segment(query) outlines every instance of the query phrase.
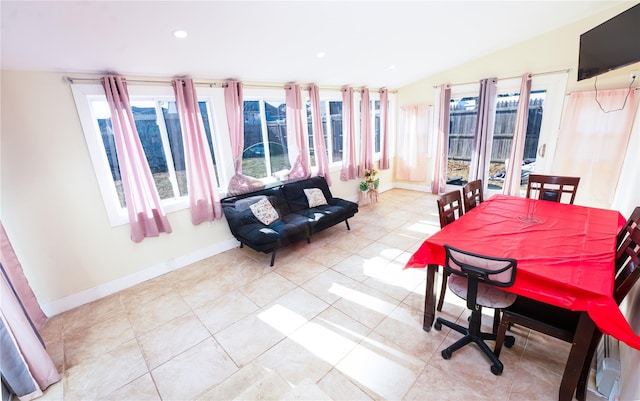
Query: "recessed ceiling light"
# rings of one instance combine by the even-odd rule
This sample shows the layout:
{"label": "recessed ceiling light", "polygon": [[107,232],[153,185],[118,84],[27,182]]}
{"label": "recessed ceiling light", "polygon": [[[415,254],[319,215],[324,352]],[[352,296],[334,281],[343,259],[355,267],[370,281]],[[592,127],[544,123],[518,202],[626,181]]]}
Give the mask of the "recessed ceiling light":
{"label": "recessed ceiling light", "polygon": [[321,52],[317,53],[316,57],[319,58],[323,58],[327,55],[326,54],[325,52]]}
{"label": "recessed ceiling light", "polygon": [[393,70],[397,67],[395,65],[391,65],[387,68],[390,70]]}
{"label": "recessed ceiling light", "polygon": [[187,38],[188,34],[186,31],[182,30],[175,30],[173,33],[174,37],[181,39]]}

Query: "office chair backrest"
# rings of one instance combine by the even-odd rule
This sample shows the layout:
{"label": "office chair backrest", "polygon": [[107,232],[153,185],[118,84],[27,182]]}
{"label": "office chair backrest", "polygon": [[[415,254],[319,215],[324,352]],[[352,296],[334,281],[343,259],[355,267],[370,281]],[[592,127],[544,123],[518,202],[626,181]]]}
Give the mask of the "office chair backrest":
{"label": "office chair backrest", "polygon": [[448,225],[464,214],[461,192],[458,189],[444,194],[439,197],[437,201],[441,229]]}
{"label": "office chair backrest", "polygon": [[579,183],[581,178],[579,177],[556,176],[535,174],[530,174],[528,177],[528,182],[526,194],[526,198],[531,198],[544,200],[548,200],[557,202],[561,202],[564,194],[568,195],[569,199],[568,203],[573,205]]}
{"label": "office chair backrest", "polygon": [[476,206],[484,201],[483,194],[483,184],[481,178],[467,183],[463,188],[462,191],[463,200],[465,208],[465,213],[467,213]]}
{"label": "office chair backrest", "polygon": [[502,258],[480,255],[452,247],[444,243],[446,255],[445,264],[445,269],[451,274],[455,274],[467,278],[468,282],[468,287],[467,304],[470,309],[474,309],[476,301],[478,284],[481,283],[493,286],[502,287],[509,287],[514,283],[516,271],[517,261],[511,258]]}

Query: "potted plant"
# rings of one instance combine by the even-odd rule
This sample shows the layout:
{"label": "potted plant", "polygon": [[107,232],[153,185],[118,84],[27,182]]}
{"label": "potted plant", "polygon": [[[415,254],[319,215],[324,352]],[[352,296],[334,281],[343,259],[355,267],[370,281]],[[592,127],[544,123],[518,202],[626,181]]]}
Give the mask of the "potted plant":
{"label": "potted plant", "polygon": [[361,181],[359,185],[360,191],[365,192],[367,192],[369,190],[369,186],[367,182],[365,181]]}

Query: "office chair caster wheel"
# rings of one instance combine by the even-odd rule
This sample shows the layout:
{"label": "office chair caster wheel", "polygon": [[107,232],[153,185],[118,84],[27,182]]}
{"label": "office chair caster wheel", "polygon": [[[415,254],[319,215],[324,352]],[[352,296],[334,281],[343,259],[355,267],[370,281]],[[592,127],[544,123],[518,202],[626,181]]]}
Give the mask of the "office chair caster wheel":
{"label": "office chair caster wheel", "polygon": [[445,349],[441,351],[441,356],[442,354],[443,359],[447,360],[451,358],[452,352],[447,349]]}
{"label": "office chair caster wheel", "polygon": [[515,344],[515,338],[511,337],[505,337],[504,344],[505,347],[510,348]]}
{"label": "office chair caster wheel", "polygon": [[436,321],[434,324],[434,329],[440,331],[442,328],[442,324],[440,322]]}
{"label": "office chair caster wheel", "polygon": [[495,375],[501,375],[503,371],[503,365],[495,365],[495,364],[491,366],[491,372]]}

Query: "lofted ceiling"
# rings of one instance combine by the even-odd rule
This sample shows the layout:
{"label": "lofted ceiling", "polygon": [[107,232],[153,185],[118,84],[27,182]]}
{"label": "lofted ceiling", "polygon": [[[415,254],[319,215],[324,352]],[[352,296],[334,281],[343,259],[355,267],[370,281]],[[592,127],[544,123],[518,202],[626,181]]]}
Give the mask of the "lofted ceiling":
{"label": "lofted ceiling", "polygon": [[[1,24],[1,69],[83,73],[115,72],[126,75],[163,76],[189,76],[202,79],[237,79],[253,82],[290,82],[397,88],[616,6],[624,1],[239,1],[0,1]],[[187,30],[188,38],[178,39],[172,35],[175,30]],[[316,56],[321,52],[326,53],[322,59]]]}

